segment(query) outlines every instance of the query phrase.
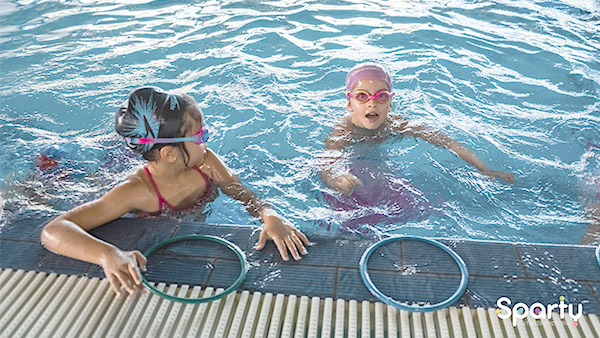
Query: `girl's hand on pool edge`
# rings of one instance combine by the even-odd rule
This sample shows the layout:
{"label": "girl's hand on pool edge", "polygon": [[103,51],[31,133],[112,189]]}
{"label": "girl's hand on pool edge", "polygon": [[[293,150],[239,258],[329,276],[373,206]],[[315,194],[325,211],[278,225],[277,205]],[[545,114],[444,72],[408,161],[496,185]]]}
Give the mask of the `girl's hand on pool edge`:
{"label": "girl's hand on pool edge", "polygon": [[123,251],[113,246],[113,249],[101,258],[103,270],[114,292],[119,296],[121,295],[121,289],[124,288],[129,294],[133,294],[137,291],[144,291],[141,278],[140,269],[145,271],[147,260],[140,251],[136,250],[132,251]]}
{"label": "girl's hand on pool edge", "polygon": [[305,247],[311,245],[311,244],[307,237],[301,232],[290,225],[277,215],[277,213],[271,209],[266,208],[261,213],[261,217],[263,222],[263,226],[259,236],[259,239],[255,247],[258,250],[263,249],[268,239],[273,240],[284,261],[289,261],[288,250],[290,252],[295,260],[301,260],[301,255],[306,255],[307,251]]}
{"label": "girl's hand on pool edge", "polygon": [[499,171],[490,170],[486,172],[483,173],[493,179],[497,178],[501,178],[506,184],[513,184],[515,181],[514,175],[510,173]]}

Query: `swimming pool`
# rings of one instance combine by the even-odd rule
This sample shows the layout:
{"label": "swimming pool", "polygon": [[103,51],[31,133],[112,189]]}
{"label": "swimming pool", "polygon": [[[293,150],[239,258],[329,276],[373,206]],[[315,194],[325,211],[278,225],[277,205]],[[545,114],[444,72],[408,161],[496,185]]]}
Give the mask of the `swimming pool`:
{"label": "swimming pool", "polygon": [[[363,160],[366,152],[374,157],[366,163],[376,169],[383,163],[391,176],[408,180],[436,209],[430,217],[377,226],[380,230],[401,234],[535,242],[577,243],[589,223],[584,211],[585,180],[596,171],[587,164],[586,144],[600,144],[600,4],[596,1],[277,1],[267,2],[227,1],[197,2],[127,1],[111,3],[90,0],[68,3],[53,1],[11,1],[0,4],[0,163],[1,194],[5,199],[5,221],[60,211],[95,198],[121,180],[142,162],[126,149],[114,132],[114,112],[132,89],[145,84],[189,93],[200,102],[212,131],[210,145],[247,184],[306,232],[338,227],[349,216],[329,208],[322,196],[326,189],[319,179],[318,153],[334,124],[345,114],[343,83],[346,71],[358,61],[379,61],[390,69],[395,88],[394,111],[442,131],[474,151],[493,169],[514,172],[517,182],[511,186],[487,180],[449,151],[407,138],[350,150],[350,158]],[[256,224],[236,201],[221,196],[205,210],[206,223]],[[44,171],[35,166],[43,153],[57,157],[57,166]]]}

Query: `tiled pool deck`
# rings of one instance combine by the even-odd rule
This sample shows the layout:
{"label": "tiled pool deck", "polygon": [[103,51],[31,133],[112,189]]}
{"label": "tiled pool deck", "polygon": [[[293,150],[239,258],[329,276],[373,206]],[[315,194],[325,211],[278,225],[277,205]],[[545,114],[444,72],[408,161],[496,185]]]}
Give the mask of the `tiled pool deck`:
{"label": "tiled pool deck", "polygon": [[[252,249],[259,236],[257,227],[197,224],[170,219],[142,219],[122,218],[96,229],[93,234],[124,249],[144,251],[156,243],[171,237],[189,234],[208,234],[223,237],[236,244],[246,253],[250,266],[246,279],[239,289],[253,291],[347,299],[377,301],[364,285],[359,273],[358,262],[365,249],[376,241],[374,237],[353,235],[327,234],[308,234],[314,244],[301,261],[283,262],[271,241],[261,252]],[[452,248],[464,259],[470,274],[466,292],[457,303],[474,307],[495,308],[498,297],[507,296],[514,302],[551,304],[557,303],[560,296],[565,296],[565,304],[583,304],[584,314],[600,314],[600,269],[596,261],[593,247],[462,240],[454,241],[438,239]],[[447,254],[429,245],[414,242],[403,244],[389,244],[370,259],[369,270],[373,279],[380,289],[395,298],[402,300],[426,300],[438,302],[452,294],[457,286],[460,276],[457,266]],[[226,287],[238,277],[240,266],[236,257],[226,249],[215,244],[203,242],[200,250],[191,254],[182,246],[152,254],[148,274],[149,280],[183,284]],[[52,272],[91,277],[105,277],[98,266],[56,255],[43,248],[39,242],[40,230],[50,218],[40,217],[6,225],[0,232],[0,268],[8,268]]]}

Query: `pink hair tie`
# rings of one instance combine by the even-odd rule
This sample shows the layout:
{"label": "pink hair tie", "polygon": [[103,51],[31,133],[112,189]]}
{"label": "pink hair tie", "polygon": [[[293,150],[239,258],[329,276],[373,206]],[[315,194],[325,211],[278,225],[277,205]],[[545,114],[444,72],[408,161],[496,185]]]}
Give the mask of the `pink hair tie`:
{"label": "pink hair tie", "polygon": [[388,86],[388,88],[391,92],[392,88],[391,79],[386,69],[379,65],[374,63],[362,63],[354,66],[347,74],[345,82],[347,91],[351,91],[357,82],[363,79],[379,79],[384,81]]}

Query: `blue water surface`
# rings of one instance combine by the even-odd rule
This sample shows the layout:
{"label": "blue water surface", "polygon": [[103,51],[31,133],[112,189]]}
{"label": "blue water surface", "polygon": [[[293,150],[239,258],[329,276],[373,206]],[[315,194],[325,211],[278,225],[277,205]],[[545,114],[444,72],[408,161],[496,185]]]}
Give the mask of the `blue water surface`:
{"label": "blue water surface", "polygon": [[[349,166],[371,153],[375,181],[378,176],[409,183],[431,204],[432,212],[425,217],[408,217],[403,221],[372,224],[361,229],[416,235],[536,242],[577,243],[590,222],[585,213],[594,184],[585,184],[599,173],[589,166],[589,144],[600,144],[600,4],[597,0],[449,1],[131,1],[20,1],[0,2],[0,194],[5,198],[5,223],[40,213],[57,213],[100,196],[144,162],[128,150],[114,132],[114,113],[132,89],[147,84],[191,94],[201,105],[211,130],[210,146],[244,182],[304,231],[343,231],[349,213],[330,207],[323,197],[331,192],[320,182],[319,154],[332,127],[345,115],[344,76],[356,62],[376,61],[389,68],[394,86],[393,111],[441,131],[473,150],[489,167],[514,173],[517,181],[513,186],[489,180],[448,150],[409,138],[389,140],[380,145],[363,145],[347,149]],[[206,209],[206,222],[228,224],[257,224],[235,200],[222,195]],[[55,157],[58,165],[39,169],[39,155]],[[377,173],[381,163],[385,163],[386,174]]]}

